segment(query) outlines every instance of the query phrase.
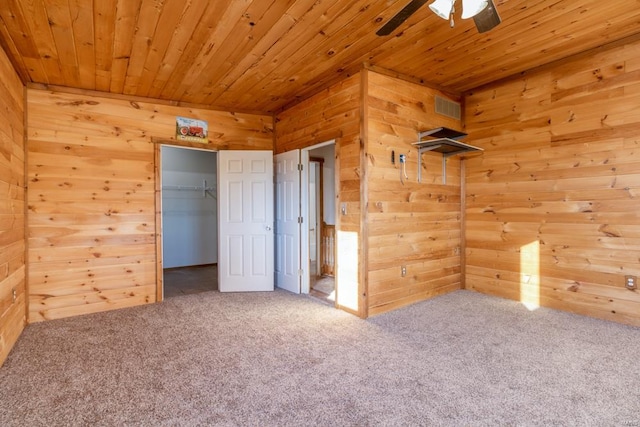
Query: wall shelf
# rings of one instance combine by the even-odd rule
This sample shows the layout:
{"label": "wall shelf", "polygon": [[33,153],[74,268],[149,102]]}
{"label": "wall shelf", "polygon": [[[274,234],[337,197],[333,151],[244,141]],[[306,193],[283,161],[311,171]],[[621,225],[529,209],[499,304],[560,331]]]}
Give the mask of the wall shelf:
{"label": "wall shelf", "polygon": [[[422,154],[429,151],[434,152],[442,153],[442,183],[446,185],[446,166],[447,158],[452,156],[475,151],[482,151],[482,149],[457,140],[464,137],[468,134],[443,127],[418,133],[419,141],[412,144],[418,148],[418,182],[421,182],[421,162]],[[430,139],[422,140],[427,137]]]}

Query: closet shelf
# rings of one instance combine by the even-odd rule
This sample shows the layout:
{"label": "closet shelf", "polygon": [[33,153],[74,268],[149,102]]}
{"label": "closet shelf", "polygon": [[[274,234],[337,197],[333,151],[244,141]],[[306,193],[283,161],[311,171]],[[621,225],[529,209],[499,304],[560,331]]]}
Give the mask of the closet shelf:
{"label": "closet shelf", "polygon": [[215,186],[207,186],[207,180],[203,178],[201,186],[174,185],[163,185],[162,190],[190,191],[198,191],[202,192],[202,198],[206,197],[207,193],[209,193],[215,196],[216,188]]}
{"label": "closet shelf", "polygon": [[161,187],[164,190],[169,190],[190,191],[214,191],[215,187],[192,186],[172,185],[166,185]]}

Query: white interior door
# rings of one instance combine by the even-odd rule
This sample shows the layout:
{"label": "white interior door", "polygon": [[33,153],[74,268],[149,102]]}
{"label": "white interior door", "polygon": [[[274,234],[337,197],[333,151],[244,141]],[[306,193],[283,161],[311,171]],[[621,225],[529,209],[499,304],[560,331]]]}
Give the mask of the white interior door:
{"label": "white interior door", "polygon": [[309,274],[317,274],[318,265],[317,264],[317,252],[316,248],[317,230],[317,202],[318,192],[317,167],[317,163],[311,161],[308,163],[309,167],[308,172],[309,184],[308,188],[309,200],[308,221],[307,225],[309,234],[309,259],[311,263],[316,262],[316,269],[315,273],[312,268]]}
{"label": "white interior door", "polygon": [[301,225],[299,221],[300,215],[300,149],[275,155],[275,167],[276,183],[275,187],[276,205],[275,213],[276,217],[275,229],[276,239],[276,257],[275,270],[276,286],[294,293],[300,293],[301,289],[300,242]]}
{"label": "white interior door", "polygon": [[219,291],[224,292],[247,291],[272,291],[274,287],[273,179],[273,156],[271,151],[246,151],[224,150],[218,152],[218,184],[219,254],[218,266],[219,276]]}
{"label": "white interior door", "polygon": [[301,180],[300,202],[301,210],[301,216],[303,219],[302,230],[300,238],[300,256],[302,273],[301,288],[301,292],[307,295],[310,291],[310,279],[309,234],[308,229],[309,207],[309,149],[302,149],[300,155],[300,160],[302,165]]}

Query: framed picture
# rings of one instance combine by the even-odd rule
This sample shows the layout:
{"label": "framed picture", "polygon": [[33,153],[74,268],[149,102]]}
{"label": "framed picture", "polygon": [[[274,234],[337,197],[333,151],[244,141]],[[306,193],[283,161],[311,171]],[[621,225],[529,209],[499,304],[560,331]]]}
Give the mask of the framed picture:
{"label": "framed picture", "polygon": [[176,139],[184,141],[208,143],[208,125],[206,121],[182,117],[177,116],[176,119]]}

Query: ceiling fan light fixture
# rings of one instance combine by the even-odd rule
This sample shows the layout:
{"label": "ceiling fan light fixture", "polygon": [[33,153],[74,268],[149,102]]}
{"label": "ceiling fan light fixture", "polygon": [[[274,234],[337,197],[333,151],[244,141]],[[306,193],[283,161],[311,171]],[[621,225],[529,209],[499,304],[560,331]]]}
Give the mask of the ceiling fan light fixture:
{"label": "ceiling fan light fixture", "polygon": [[450,16],[452,13],[455,1],[456,0],[435,0],[429,7],[435,14],[443,19],[449,20]]}
{"label": "ceiling fan light fixture", "polygon": [[471,18],[475,16],[485,9],[488,5],[488,0],[462,0],[462,14],[460,18],[465,19]]}

